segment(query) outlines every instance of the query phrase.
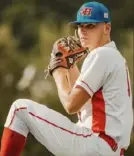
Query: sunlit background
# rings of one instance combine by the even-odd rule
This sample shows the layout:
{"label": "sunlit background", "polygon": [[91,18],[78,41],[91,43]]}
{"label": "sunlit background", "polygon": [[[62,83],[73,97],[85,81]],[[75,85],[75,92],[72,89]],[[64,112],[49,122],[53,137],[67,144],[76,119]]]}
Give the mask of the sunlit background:
{"label": "sunlit background", "polygon": [[[52,46],[55,40],[61,37],[74,34],[74,30],[67,25],[68,22],[74,20],[78,9],[83,3],[88,1],[82,0],[0,0],[0,139],[1,137],[4,123],[8,112],[11,105],[13,101],[19,98],[28,98],[36,101],[40,103],[45,104],[54,109],[66,115],[57,95],[56,87],[52,77],[48,76],[47,80],[44,79],[44,69],[48,66]],[[112,16],[112,40],[116,41],[117,46],[128,62],[131,77],[132,85],[132,91],[133,89],[133,74],[134,44],[134,0],[101,0],[97,2],[102,2],[110,9]],[[52,156],[52,154],[46,150],[47,149],[37,142],[31,134],[29,137],[24,151],[22,156]],[[134,156],[134,131],[133,129],[131,144],[125,156]],[[76,121],[76,116],[68,116],[72,121]]]}

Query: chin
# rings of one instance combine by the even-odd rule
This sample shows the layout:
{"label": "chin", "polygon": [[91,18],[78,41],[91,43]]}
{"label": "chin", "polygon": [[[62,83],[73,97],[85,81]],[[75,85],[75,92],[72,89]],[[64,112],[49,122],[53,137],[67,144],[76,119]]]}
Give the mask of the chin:
{"label": "chin", "polygon": [[85,43],[81,42],[82,47],[87,48],[89,46]]}

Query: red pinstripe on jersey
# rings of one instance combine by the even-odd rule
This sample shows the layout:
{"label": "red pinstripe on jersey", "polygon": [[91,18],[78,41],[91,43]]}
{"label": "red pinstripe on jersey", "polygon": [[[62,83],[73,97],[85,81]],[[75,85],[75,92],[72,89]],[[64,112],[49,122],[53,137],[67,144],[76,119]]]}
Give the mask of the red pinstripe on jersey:
{"label": "red pinstripe on jersey", "polygon": [[86,82],[82,81],[81,82],[83,83],[88,87],[90,91],[94,94],[94,92],[89,86]]}

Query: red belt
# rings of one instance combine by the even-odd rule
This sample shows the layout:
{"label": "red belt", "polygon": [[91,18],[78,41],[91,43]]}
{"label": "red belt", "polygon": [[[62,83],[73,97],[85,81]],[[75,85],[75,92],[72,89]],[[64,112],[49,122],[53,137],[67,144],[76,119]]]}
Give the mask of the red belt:
{"label": "red belt", "polygon": [[[113,151],[116,151],[118,147],[118,145],[113,138],[112,138],[104,133],[100,133],[99,136],[101,138],[105,140],[109,145]],[[120,156],[124,156],[124,154],[125,150],[123,149],[121,149]]]}

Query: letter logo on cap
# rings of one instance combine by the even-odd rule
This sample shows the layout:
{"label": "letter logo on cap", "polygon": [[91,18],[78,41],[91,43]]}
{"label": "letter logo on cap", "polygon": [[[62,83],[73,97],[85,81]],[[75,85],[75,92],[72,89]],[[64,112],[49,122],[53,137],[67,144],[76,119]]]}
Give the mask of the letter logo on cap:
{"label": "letter logo on cap", "polygon": [[80,12],[81,15],[86,16],[91,16],[92,8],[88,7],[86,7],[82,8],[82,10]]}

